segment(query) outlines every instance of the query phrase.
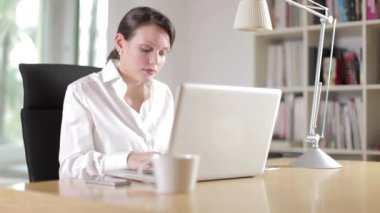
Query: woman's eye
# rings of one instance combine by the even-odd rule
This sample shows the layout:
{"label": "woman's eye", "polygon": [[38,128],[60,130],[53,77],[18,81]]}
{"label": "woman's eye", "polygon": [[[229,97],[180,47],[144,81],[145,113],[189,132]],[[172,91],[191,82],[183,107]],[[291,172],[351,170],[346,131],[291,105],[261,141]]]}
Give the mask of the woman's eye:
{"label": "woman's eye", "polygon": [[144,47],[146,48],[143,47],[139,49],[141,49],[141,51],[146,52],[150,52],[151,50],[151,48],[148,48]]}
{"label": "woman's eye", "polygon": [[168,51],[160,51],[159,54],[161,56],[166,56],[168,53]]}

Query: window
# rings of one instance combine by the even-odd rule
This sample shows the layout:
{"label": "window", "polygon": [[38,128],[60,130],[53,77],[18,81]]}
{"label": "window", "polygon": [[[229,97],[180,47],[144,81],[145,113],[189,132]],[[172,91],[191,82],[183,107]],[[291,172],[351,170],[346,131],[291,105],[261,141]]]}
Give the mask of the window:
{"label": "window", "polygon": [[23,89],[21,76],[17,65],[21,62],[26,63],[38,63],[40,53],[39,49],[40,33],[40,0],[11,0],[13,1],[2,0],[0,6],[0,24],[1,28],[0,33],[0,157],[0,186],[14,183],[27,181],[27,176],[22,139],[22,134],[20,116],[20,110],[22,106],[23,98]]}
{"label": "window", "polygon": [[[51,50],[47,53],[57,52],[56,47],[51,47],[53,43],[45,42],[53,40],[45,32],[51,32],[51,37],[57,34],[57,28],[63,28],[58,26],[54,30],[45,28],[53,25],[45,26],[46,21],[42,20],[44,17],[40,15],[42,12],[40,3],[46,1],[35,0],[18,0],[6,1],[2,0],[0,6],[0,24],[1,28],[0,33],[0,134],[0,144],[11,143],[22,143],[22,139],[20,117],[20,109],[22,108],[23,94],[23,89],[21,76],[18,67],[18,63],[68,63],[85,65],[102,66],[105,64],[107,55],[106,43],[108,15],[108,1],[100,0],[79,0],[79,18],[74,17],[72,23],[79,22],[77,30],[74,24],[69,31],[67,27],[63,33],[78,31],[77,38],[70,40],[73,44],[69,45],[73,49],[77,49],[77,55],[75,50],[70,51],[70,55],[74,55],[73,60],[63,60],[44,57],[41,53],[43,48]],[[69,4],[76,4],[76,1],[63,1]],[[51,5],[45,8],[51,9],[56,7]],[[47,1],[50,4],[54,4],[54,1]],[[65,19],[70,17],[59,17]],[[43,58],[41,61],[40,56],[41,54]],[[44,13],[53,14],[45,11]],[[64,58],[64,55],[58,55]],[[60,42],[55,40],[55,43]]]}
{"label": "window", "polygon": [[0,144],[13,143],[22,143],[20,116],[20,111],[22,104],[23,96],[21,76],[18,69],[18,65],[21,61],[24,63],[35,63],[39,61],[39,19],[40,0],[13,0],[11,1],[2,1],[1,7],[0,18],[1,27],[0,34],[0,98]]}
{"label": "window", "polygon": [[80,0],[79,9],[79,20],[78,59],[78,63],[82,65],[90,65],[94,66],[103,67],[106,62],[107,54],[107,40],[108,14],[108,1],[100,0],[95,0],[91,1],[85,0]]}
{"label": "window", "polygon": [[9,185],[9,178],[17,182],[27,179],[20,115],[20,111],[23,104],[23,90],[22,79],[18,67],[19,63],[61,63],[90,65],[102,67],[106,62],[107,52],[106,46],[107,44],[106,35],[108,20],[108,0],[69,0],[61,1],[39,0],[0,0],[0,127],[0,186],[5,184],[4,178]]}

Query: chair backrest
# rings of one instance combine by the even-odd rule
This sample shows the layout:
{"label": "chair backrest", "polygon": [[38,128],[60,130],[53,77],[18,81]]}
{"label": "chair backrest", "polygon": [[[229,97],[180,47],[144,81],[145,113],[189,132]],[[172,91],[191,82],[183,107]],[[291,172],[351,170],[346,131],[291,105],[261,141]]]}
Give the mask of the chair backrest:
{"label": "chair backrest", "polygon": [[20,64],[19,67],[23,80],[24,94],[24,103],[21,112],[21,119],[25,152],[30,182],[58,179],[59,162],[58,160],[61,122],[62,118],[62,110],[64,98],[67,86],[72,82],[82,77],[101,70],[101,68],[86,66],[58,64]]}

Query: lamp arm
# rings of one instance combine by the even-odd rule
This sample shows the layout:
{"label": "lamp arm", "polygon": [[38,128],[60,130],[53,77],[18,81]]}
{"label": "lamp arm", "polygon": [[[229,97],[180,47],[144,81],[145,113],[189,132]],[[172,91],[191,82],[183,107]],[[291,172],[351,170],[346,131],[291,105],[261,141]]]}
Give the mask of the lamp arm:
{"label": "lamp arm", "polygon": [[[326,21],[326,22],[331,24],[333,22],[333,18],[332,16],[328,16],[327,12],[328,8],[323,7],[318,4],[314,2],[309,0],[311,2],[317,5],[319,5],[319,7],[306,6],[292,0],[282,0],[289,4],[302,9],[320,18],[321,19]],[[312,9],[316,9],[325,10],[325,15],[322,14]]]}
{"label": "lamp arm", "polygon": [[324,137],[325,127],[327,112],[327,104],[329,92],[330,84],[331,72],[332,64],[333,52],[335,37],[336,19],[334,19],[333,26],[332,38],[331,45],[331,50],[329,58],[329,64],[328,77],[326,93],[325,102],[325,107],[324,111],[322,131],[321,132],[322,138]]}
{"label": "lamp arm", "polygon": [[315,134],[315,130],[317,126],[318,115],[320,99],[322,83],[320,83],[320,76],[322,60],[325,31],[325,24],[322,20],[321,23],[321,27],[319,41],[317,59],[315,76],[314,89],[313,101],[312,108],[310,123],[310,125],[309,134],[313,135]]}
{"label": "lamp arm", "polygon": [[[304,10],[320,18],[321,23],[321,27],[319,40],[317,60],[316,67],[313,98],[311,115],[309,133],[306,138],[306,141],[312,143],[313,147],[318,148],[318,144],[320,140],[324,138],[325,125],[327,110],[327,104],[329,88],[331,68],[335,35],[336,19],[328,15],[328,8],[325,7],[311,0],[307,0],[317,6],[306,6],[292,0],[282,0],[289,4]],[[325,33],[326,23],[333,24],[333,35],[332,37],[331,48],[328,75],[327,83],[326,98],[326,103],[324,109],[323,121],[322,126],[321,134],[316,133],[317,126],[318,114],[320,105],[322,85],[320,78],[322,59]],[[324,11],[324,14],[317,11],[319,10]]]}

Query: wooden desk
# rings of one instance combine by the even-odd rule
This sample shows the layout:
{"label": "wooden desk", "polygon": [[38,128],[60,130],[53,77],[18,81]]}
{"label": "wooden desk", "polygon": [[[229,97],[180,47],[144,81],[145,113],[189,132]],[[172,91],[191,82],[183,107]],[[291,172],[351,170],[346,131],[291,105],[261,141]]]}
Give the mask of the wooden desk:
{"label": "wooden desk", "polygon": [[380,163],[374,162],[364,162],[342,161],[343,169],[319,170],[287,168],[290,159],[275,159],[269,161],[268,165],[280,168],[266,171],[263,175],[253,178],[249,178],[202,182],[198,183],[196,190],[190,194],[168,195],[162,195],[156,194],[152,185],[135,183],[130,186],[113,188],[91,185],[86,185],[82,180],[66,180],[34,183],[30,184],[18,184],[8,188],[0,188],[0,206],[1,212],[63,212],[67,213],[82,212],[179,212],[258,212],[262,213],[273,212],[380,212]]}

